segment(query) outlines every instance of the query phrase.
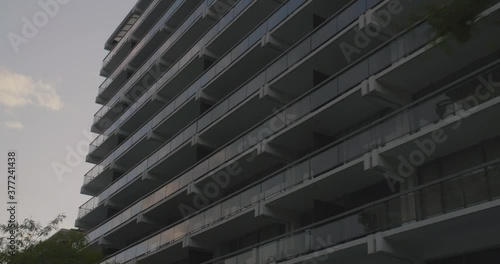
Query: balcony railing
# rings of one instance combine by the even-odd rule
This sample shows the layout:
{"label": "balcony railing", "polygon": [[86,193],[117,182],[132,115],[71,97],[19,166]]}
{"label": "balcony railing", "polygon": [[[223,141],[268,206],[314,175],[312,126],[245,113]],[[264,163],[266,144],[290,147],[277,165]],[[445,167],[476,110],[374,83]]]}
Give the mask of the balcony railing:
{"label": "balcony railing", "polygon": [[[268,263],[292,258],[357,239],[377,232],[396,228],[411,222],[420,221],[490,201],[500,198],[500,185],[496,184],[500,181],[500,161],[496,160],[441,179],[421,186],[412,190],[380,200],[298,230],[233,254],[204,263],[220,264],[239,263]],[[179,222],[156,233],[149,238],[121,252],[101,263],[109,263],[114,261],[121,263],[152,253],[188,235],[194,234],[213,225],[231,215],[251,209],[265,193],[265,199],[273,194],[266,191],[264,182],[224,201],[187,220]],[[291,187],[284,178],[281,178],[282,191],[286,191]],[[436,194],[442,199],[425,199],[430,196],[436,198]],[[434,205],[442,200],[444,205]],[[416,211],[419,207],[423,208],[422,212]],[[467,184],[472,181],[476,184]]]}
{"label": "balcony railing", "polygon": [[[172,144],[176,148],[191,137],[198,131],[202,131],[211,123],[219,118],[225,113],[235,108],[249,97],[255,94],[262,85],[271,81],[306,56],[312,51],[318,48],[325,40],[339,32],[348,24],[346,23],[337,23],[336,19],[346,12],[352,12],[348,7],[345,11],[340,13],[310,36],[298,43],[280,58],[273,62],[276,66],[272,72],[265,69],[260,73],[229,95],[216,106],[190,125],[183,131],[179,132],[176,137],[167,143],[159,150],[123,176],[103,192],[101,197],[106,198],[141,175],[146,169],[150,167],[157,161],[173,151]],[[355,81],[360,82],[375,73],[389,66],[394,62],[416,50],[424,44],[423,40],[421,43],[415,42],[413,46],[408,49],[406,53],[396,54],[392,52],[390,44],[386,44],[379,52],[360,63],[366,67],[352,67],[352,69],[358,69],[370,68],[366,73],[362,71],[361,75]],[[331,91],[328,96],[318,95],[322,98],[321,102],[325,102],[339,95],[351,87],[354,83],[342,82],[337,91],[328,87],[334,87],[341,80],[346,79],[342,76],[348,76],[352,73],[347,69],[345,73],[318,87],[317,90],[322,91],[326,89]],[[149,127],[151,122],[153,128],[172,113],[186,101],[190,98],[184,92],[182,94],[147,123],[144,127]],[[245,138],[241,138],[226,149],[231,150],[227,153],[228,159],[234,157],[238,149],[245,143]],[[426,28],[422,26],[413,30],[412,34],[425,32]],[[253,130],[259,131],[269,124],[262,122],[260,127]],[[388,58],[382,63],[373,63],[378,60],[382,60],[381,54]],[[291,60],[286,63],[282,63],[283,58],[296,58],[296,60]],[[313,101],[318,101],[315,95],[310,95]],[[298,109],[294,104],[290,109]],[[312,109],[316,109],[318,106],[311,105]],[[299,100],[296,105],[300,106],[302,104]],[[88,202],[90,204],[99,205],[94,202]],[[403,40],[402,36],[395,41]],[[136,136],[137,140],[143,136]],[[95,177],[90,178],[85,184]],[[309,43],[309,45],[303,45],[303,43]],[[203,163],[199,167],[207,165]],[[364,0],[359,0],[355,2],[366,1]],[[229,107],[230,103],[234,107]]]}
{"label": "balcony railing", "polygon": [[[229,52],[200,77],[191,85],[182,92],[157,114],[155,118],[151,119],[145,126],[156,126],[162,119],[158,117],[168,111],[168,115],[193,97],[207,83],[232,64],[230,63],[238,58],[255,44],[270,30],[285,19],[303,4],[307,0],[294,0],[284,5],[276,13],[238,44],[233,50]],[[174,66],[154,85],[154,88],[149,90],[131,106],[127,110],[117,122],[120,120],[124,120],[129,116],[144,103],[155,93],[168,82],[172,76],[199,52],[202,46],[200,40],[199,45],[196,45]],[[116,156],[112,153],[106,159],[86,173],[84,185],[89,182],[98,175],[113,161]],[[282,14],[286,11],[286,17]]]}
{"label": "balcony railing", "polygon": [[142,13],[140,18],[136,21],[128,31],[122,38],[122,39],[107,55],[103,60],[103,68],[111,61],[116,54],[119,49],[132,37],[133,32],[135,32],[136,28],[144,21],[146,17],[148,17],[150,13],[158,4],[161,0],[155,0],[154,2],[150,3],[150,4],[146,10]]}
{"label": "balcony railing", "polygon": [[[164,28],[168,20],[175,14],[178,9],[186,0],[176,0],[150,29],[148,32],[141,40],[132,50],[127,56],[106,80],[100,85],[99,90],[100,95],[112,82],[116,77],[116,75],[120,73],[119,69],[124,69],[132,59],[137,53],[156,33]],[[100,111],[103,110],[104,106],[94,115],[94,122]],[[114,103],[110,99],[105,106],[109,106]],[[105,82],[110,79],[112,81]]]}
{"label": "balcony railing", "polygon": [[[184,23],[170,36],[169,40],[152,55],[149,60],[139,68],[148,68],[142,72],[147,72],[153,63],[158,58],[172,46],[192,24],[196,21],[195,18],[200,16],[204,11],[207,5],[208,1],[205,1],[192,13],[191,18],[186,19]],[[202,47],[214,39],[229,23],[238,16],[240,12],[244,10],[246,6],[253,2],[252,0],[241,0],[236,6],[213,26],[200,41],[193,45],[194,49]],[[94,115],[94,124],[98,122],[108,111],[112,110],[115,103],[123,97],[132,86],[126,89],[122,89],[104,106]],[[102,134],[108,135],[120,126],[122,122],[126,120],[126,113],[130,114],[130,110],[127,112],[122,114],[122,117],[114,121],[113,124]],[[99,136],[91,144],[90,152],[97,147],[106,139],[99,139]],[[192,57],[197,54],[190,51],[180,60],[186,61],[190,61]],[[141,96],[141,98],[149,98],[153,93],[151,88],[156,85],[151,85],[148,89],[148,93]],[[130,83],[135,83],[139,78],[132,82],[130,79],[125,86]],[[173,67],[178,67],[177,65],[173,65]],[[141,101],[139,104],[141,104],[145,101]],[[138,101],[133,103],[138,104]]]}
{"label": "balcony railing", "polygon": [[[231,255],[203,263],[204,264],[257,263],[266,263],[277,262],[307,254],[338,245],[382,231],[398,228],[410,222],[418,222],[500,198],[500,189],[498,183],[500,179],[500,163],[495,161],[424,185],[414,189],[361,207],[301,229]],[[162,245],[149,249],[150,243],[155,246],[155,241],[151,239],[148,242],[148,251],[153,251]],[[424,212],[417,212],[418,207],[423,207]],[[436,204],[443,200],[444,206]],[[425,197],[431,197],[435,199],[425,200]],[[132,252],[128,252],[128,257],[133,256]],[[136,255],[141,252],[137,248]],[[471,182],[475,184],[467,184]]]}
{"label": "balcony railing", "polygon": [[[115,93],[113,97],[105,104],[109,107],[113,104],[135,84],[144,74],[148,72],[150,68],[161,56],[175,41],[183,33],[200,17],[202,17],[208,7],[218,0],[204,0],[184,21],[176,30],[176,34],[172,34],[166,42],[162,46],[158,47],[154,53],[145,62],[141,64],[130,79],[128,79],[121,89]],[[185,0],[177,0],[167,12],[161,20],[167,21],[177,10],[181,4],[185,2]],[[112,82],[111,78],[108,83],[106,79],[99,88],[99,96]],[[160,23],[155,27],[159,30],[165,26],[164,24]]]}
{"label": "balcony railing", "polygon": [[[467,80],[443,88],[416,102],[411,105],[377,121],[363,128],[296,162],[289,168],[293,173],[280,173],[263,182],[260,191],[267,197],[296,186],[327,171],[360,157],[375,148],[382,146],[397,139],[414,133],[429,125],[445,119],[453,115],[457,115],[462,111],[467,110],[474,106],[467,103],[467,99],[475,94],[474,88],[481,84],[477,78]],[[210,172],[215,168],[209,167],[209,158],[205,161],[184,173],[179,177],[153,193],[143,200],[130,207],[119,215],[89,234],[89,238],[95,238],[113,229],[112,225],[117,226],[133,217],[142,211],[167,198],[186,186],[193,181]],[[498,60],[494,66],[480,74],[483,76],[494,73],[500,73],[500,63]],[[299,110],[292,104],[282,113],[297,116]],[[500,91],[479,102],[482,104],[500,96]],[[327,87],[339,78],[334,78],[320,87]],[[310,99],[314,96],[314,92],[304,97]],[[320,162],[329,159],[328,163]],[[235,155],[223,159],[228,160]],[[322,105],[317,105],[314,109],[318,108]],[[145,168],[145,163],[140,165]],[[410,30],[409,34],[414,34]],[[441,104],[446,101],[446,105]]]}

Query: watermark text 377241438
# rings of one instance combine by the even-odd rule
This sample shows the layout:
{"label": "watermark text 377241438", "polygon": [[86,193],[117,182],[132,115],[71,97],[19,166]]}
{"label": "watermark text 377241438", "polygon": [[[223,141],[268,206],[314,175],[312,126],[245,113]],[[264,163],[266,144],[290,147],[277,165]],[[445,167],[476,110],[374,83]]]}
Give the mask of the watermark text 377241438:
{"label": "watermark text 377241438", "polygon": [[17,171],[17,166],[18,156],[16,151],[7,151],[7,169],[6,173],[7,189],[7,208],[8,214],[7,225],[10,230],[8,238],[8,252],[11,253],[15,252],[16,246],[16,230],[15,226],[17,225],[17,180],[18,176]]}

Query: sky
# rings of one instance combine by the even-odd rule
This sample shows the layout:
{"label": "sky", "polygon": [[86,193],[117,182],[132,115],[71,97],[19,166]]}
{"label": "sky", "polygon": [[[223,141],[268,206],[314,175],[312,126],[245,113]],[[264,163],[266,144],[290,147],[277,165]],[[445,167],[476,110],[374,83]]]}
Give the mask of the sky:
{"label": "sky", "polygon": [[78,207],[92,197],[79,194],[84,175],[93,165],[85,162],[85,156],[88,152],[88,145],[97,135],[89,132],[94,113],[101,107],[94,102],[99,86],[104,80],[99,74],[103,59],[108,53],[104,48],[104,43],[138,0],[1,0],[0,5],[0,206],[0,224],[7,223],[9,215],[7,208],[7,183],[7,152],[14,149],[17,153],[16,165],[17,169],[16,195],[17,205],[16,215],[18,220],[29,218],[44,224],[55,218],[59,214],[63,213],[67,216],[61,227],[72,228],[78,212]]}

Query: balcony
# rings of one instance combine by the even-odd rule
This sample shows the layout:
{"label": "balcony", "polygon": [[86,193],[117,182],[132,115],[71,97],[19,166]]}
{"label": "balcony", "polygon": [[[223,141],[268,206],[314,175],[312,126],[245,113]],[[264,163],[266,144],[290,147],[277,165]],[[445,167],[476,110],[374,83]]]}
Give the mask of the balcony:
{"label": "balcony", "polygon": [[[135,44],[129,44],[133,49],[126,53],[126,57],[121,58],[119,66],[111,72],[109,77],[100,85],[98,95],[96,99],[96,103],[104,104],[109,107],[116,102],[110,99],[116,99],[116,94],[128,83],[130,83],[130,78],[134,76],[143,74],[145,69],[151,66],[153,56],[158,50],[158,45],[152,46],[152,49],[145,49],[151,41],[151,38],[157,36],[164,37],[157,40],[158,44],[163,43],[170,38],[172,31],[180,26],[201,0],[177,0],[174,2],[170,1],[158,1],[157,5],[164,6],[163,8],[153,9],[156,12],[162,12],[161,16],[150,22],[155,23],[144,29],[150,31],[147,35],[131,39]],[[140,61],[135,60],[136,64],[132,64],[131,59],[138,57],[144,59]],[[144,60],[149,58],[151,60]]]}
{"label": "balcony", "polygon": [[[147,29],[144,27],[137,28],[136,34],[131,35],[129,41],[121,47],[117,47],[116,53],[110,52],[103,61],[103,66],[101,70],[101,75],[115,79],[111,76],[129,62],[133,59],[143,61],[140,63],[135,63],[132,65],[140,65],[157,47],[161,45],[170,34],[171,27],[179,25],[185,17],[186,12],[191,12],[194,8],[201,0],[182,1],[178,0],[160,1],[156,0],[146,12],[151,13],[156,20],[152,20],[153,24]],[[157,15],[161,12],[164,12],[160,15]]]}
{"label": "balcony", "polygon": [[150,7],[152,0],[139,0],[136,4],[126,17],[117,28],[113,34],[108,39],[105,44],[105,49],[110,50],[114,49],[117,44],[121,43],[120,41],[125,37],[130,30],[135,24],[139,18],[144,12],[144,10]]}
{"label": "balcony", "polygon": [[[251,27],[258,21],[248,17],[248,13],[254,14],[257,8],[262,16],[272,11],[274,5],[270,5],[268,1],[257,0],[251,1],[246,0],[240,2],[214,26],[208,31],[206,35],[196,46],[202,46],[214,39],[224,38],[224,43],[229,49],[239,38],[240,34],[228,34],[235,30],[229,30],[236,27],[242,27],[244,28]],[[95,120],[95,124],[102,121],[108,123],[93,127],[95,132],[101,131],[108,126],[103,136],[100,136],[90,145],[95,146],[91,150],[89,161],[94,161],[102,158],[102,155],[92,153],[93,150],[99,149],[100,145],[104,143],[108,137],[107,135],[114,135],[117,129],[126,118],[139,107],[132,105],[132,109],[123,114],[121,118],[112,122],[121,112],[129,106],[125,103],[129,104],[133,102],[123,99],[128,97],[121,93],[116,95],[109,103],[113,107],[103,107],[96,115]],[[165,51],[163,61],[176,61],[179,55],[184,53],[186,45],[177,39],[184,39],[186,28],[193,23],[193,19],[188,19],[182,27],[172,34],[170,41],[166,43]],[[142,96],[142,98],[152,96],[152,93]],[[200,12],[205,10],[202,5],[199,7]],[[132,128],[132,132],[138,126],[137,125]],[[140,99],[142,103],[148,100]],[[194,12],[193,16],[199,13]],[[209,47],[214,47],[210,44]]]}
{"label": "balcony", "polygon": [[[394,124],[393,119],[398,118],[402,115],[406,115],[408,111],[423,111],[420,109],[429,109],[428,103],[436,104],[435,98],[458,91],[462,91],[464,87],[476,87],[478,80],[469,78],[467,81],[460,81],[449,87],[445,87],[436,95],[423,99],[410,108],[415,110],[405,109],[380,121],[375,122],[376,126],[368,129],[372,132],[373,138],[364,136],[364,131],[360,131],[340,140],[340,144],[335,142],[321,150],[312,154],[288,167],[286,171],[280,171],[261,183],[227,199],[225,204],[236,209],[228,209],[226,215],[235,215],[230,218],[225,218],[224,223],[230,223],[234,220],[233,224],[237,225],[242,222],[249,223],[248,219],[244,221],[245,217],[253,217],[263,214],[267,214],[266,211],[258,211],[254,214],[249,215],[244,212],[237,212],[242,208],[246,208],[250,205],[245,202],[245,206],[230,206],[237,201],[242,201],[242,197],[255,203],[260,199],[264,199],[266,207],[278,208],[290,212],[299,212],[306,209],[312,203],[312,199],[324,198],[328,200],[336,198],[382,180],[382,176],[376,176],[366,162],[366,155],[362,153],[372,153],[368,147],[374,148],[373,142],[378,142],[382,146],[388,146],[404,137],[404,135],[394,136],[392,131],[399,131],[398,127],[387,129],[387,124]],[[142,205],[148,211],[141,216],[149,215],[158,222],[158,219],[151,212],[155,211],[157,216],[166,210],[158,211],[158,207],[152,205],[159,202],[164,205],[168,203],[174,207],[178,200],[163,200],[176,190],[167,186],[160,189],[132,208]],[[213,232],[215,225],[190,237],[205,246],[210,241],[204,241],[202,234],[208,231]],[[494,74],[494,77],[500,77],[497,60],[496,66],[481,73],[483,75]],[[342,155],[338,152],[343,149],[352,151]],[[499,127],[490,133],[497,135]],[[381,141],[377,138],[380,134],[385,141]],[[182,185],[186,186],[188,182],[187,178]],[[449,153],[456,152],[457,149],[447,151]],[[335,184],[324,182],[326,180],[335,182]],[[464,94],[461,98],[467,98],[468,94]],[[498,96],[491,99],[498,101]],[[417,132],[421,127],[414,127]],[[255,228],[261,227],[257,223]],[[456,97],[457,102],[462,101]],[[131,211],[138,213],[137,209]],[[356,171],[358,167],[362,171]],[[332,189],[333,185],[338,189]],[[211,206],[212,210],[218,210]],[[367,142],[360,141],[360,138]],[[330,162],[325,162],[326,158]],[[242,177],[238,173],[238,178]],[[190,230],[199,230],[194,228]]]}
{"label": "balcony", "polygon": [[[103,165],[98,165],[93,169],[87,173],[87,177],[86,184],[91,182],[96,177],[101,174],[108,175],[104,179],[97,182],[100,186],[104,182],[109,182],[109,180],[112,180],[112,174],[108,171],[114,167],[108,165],[108,164],[115,160],[109,157],[100,163]],[[186,90],[182,93],[174,100],[171,101],[177,105],[181,105],[184,101],[188,99],[194,95],[194,89],[199,90],[204,83],[210,79],[205,77],[211,77],[211,70],[203,75],[196,81]],[[255,35],[250,35],[241,43],[247,45],[249,40],[256,42],[260,38],[256,38]],[[224,67],[218,67],[221,65],[227,67],[224,60],[214,65],[211,69],[224,69]],[[168,71],[166,76],[162,77],[161,80],[170,79],[168,75],[170,71]],[[189,57],[193,56],[193,52],[189,52],[185,57]],[[298,5],[293,2],[291,2],[295,8],[300,7],[300,5]],[[229,53],[226,57],[231,58],[230,55],[234,55],[233,53]],[[265,34],[265,32],[255,31],[260,34]],[[147,92],[150,93],[154,92],[154,89]],[[139,98],[138,102],[143,102],[143,100]],[[288,9],[288,4],[283,7]],[[178,64],[183,63],[182,59]],[[157,84],[156,87],[160,87],[162,86]],[[115,168],[119,168],[119,166],[114,166]],[[94,187],[86,189],[95,189]],[[161,91],[165,91],[164,87]],[[126,127],[126,123],[124,126]]]}
{"label": "balcony", "polygon": [[[444,178],[419,187],[366,205],[265,242],[259,244],[230,255],[217,258],[203,264],[256,263],[269,263],[274,262],[299,263],[315,260],[321,263],[406,263],[410,261],[421,260],[464,252],[496,245],[493,234],[499,231],[494,219],[500,216],[499,202],[500,192],[498,188],[499,173],[498,160]],[[418,198],[437,189],[447,190],[440,197],[452,195],[453,199],[442,210],[431,216],[422,215],[415,209],[424,206],[432,206],[435,200],[428,201]],[[466,185],[467,180],[480,181],[480,185]],[[483,193],[483,188],[490,191]]]}

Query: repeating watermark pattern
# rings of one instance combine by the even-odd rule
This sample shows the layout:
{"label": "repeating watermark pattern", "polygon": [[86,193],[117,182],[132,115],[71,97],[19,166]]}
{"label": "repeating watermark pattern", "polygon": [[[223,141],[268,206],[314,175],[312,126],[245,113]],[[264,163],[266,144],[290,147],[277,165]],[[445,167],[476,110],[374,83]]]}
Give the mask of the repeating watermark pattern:
{"label": "repeating watermark pattern", "polygon": [[7,37],[14,52],[17,54],[20,52],[21,45],[25,45],[39,34],[40,30],[48,25],[51,19],[52,19],[58,15],[61,9],[61,7],[66,5],[72,0],[39,0],[38,4],[41,10],[39,10],[30,17],[23,16],[21,20],[23,24],[21,28],[19,33],[11,32],[7,33]]}
{"label": "repeating watermark pattern", "polygon": [[391,0],[387,5],[387,9],[378,10],[371,15],[372,23],[369,23],[361,29],[357,29],[357,32],[353,40],[353,44],[346,42],[340,43],[340,48],[347,62],[351,63],[353,60],[352,56],[361,54],[364,49],[368,48],[374,38],[378,37],[382,32],[385,29],[390,25],[394,16],[399,14],[403,12],[404,8],[399,0]]}
{"label": "repeating watermark pattern", "polygon": [[[450,137],[443,128],[435,130],[431,133],[430,138],[424,139],[415,139],[413,142],[415,146],[414,150],[410,152],[406,156],[398,155],[398,164],[397,171],[398,175],[394,175],[389,172],[385,172],[384,175],[390,188],[394,193],[396,185],[404,182],[414,174],[417,168],[425,163],[437,150],[440,144],[445,143]],[[473,94],[468,96],[461,101],[459,106],[456,101],[441,114],[445,118],[441,120],[446,124],[451,124],[451,130],[455,131],[461,128],[464,120],[473,114],[477,110],[476,106],[493,98],[497,94],[500,87],[500,82],[493,81],[493,77],[491,73],[486,80],[482,75],[477,77],[479,84],[475,88]],[[453,109],[462,109],[460,112]]]}
{"label": "repeating watermark pattern", "polygon": [[18,173],[17,168],[18,156],[16,151],[8,151],[7,154],[7,204],[8,219],[7,220],[7,226],[9,230],[9,235],[7,238],[8,242],[7,249],[8,254],[13,254],[16,252],[17,242],[16,240],[17,234],[16,234],[18,202],[17,200],[18,188],[17,190]]}
{"label": "repeating watermark pattern", "polygon": [[55,176],[58,178],[59,182],[63,182],[64,177],[69,173],[72,173],[74,170],[85,162],[85,157],[89,150],[89,145],[93,138],[92,134],[88,131],[84,130],[80,133],[85,137],[85,140],[81,140],[74,146],[69,146],[69,145],[65,147],[66,153],[64,162],[56,161],[52,162],[51,166]]}

